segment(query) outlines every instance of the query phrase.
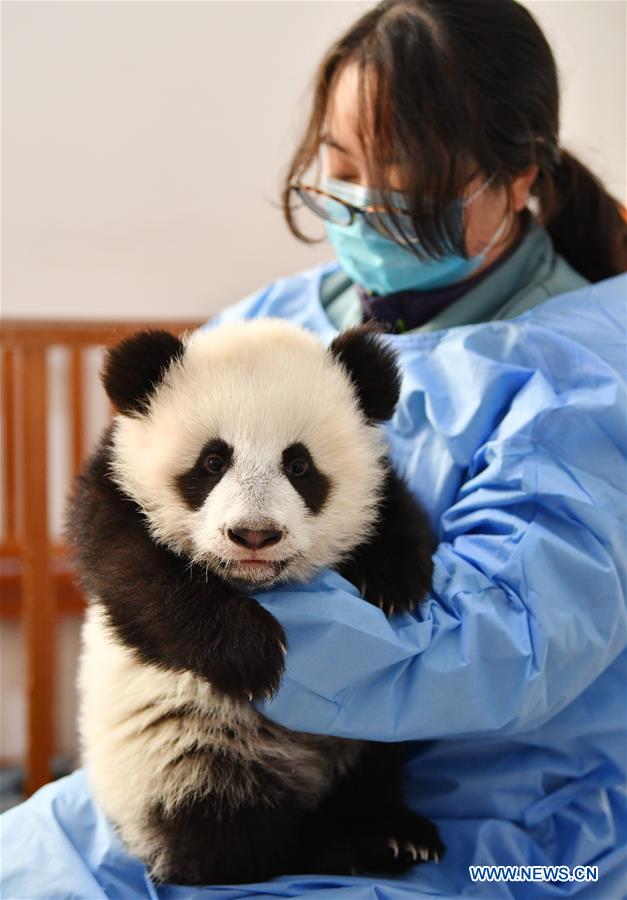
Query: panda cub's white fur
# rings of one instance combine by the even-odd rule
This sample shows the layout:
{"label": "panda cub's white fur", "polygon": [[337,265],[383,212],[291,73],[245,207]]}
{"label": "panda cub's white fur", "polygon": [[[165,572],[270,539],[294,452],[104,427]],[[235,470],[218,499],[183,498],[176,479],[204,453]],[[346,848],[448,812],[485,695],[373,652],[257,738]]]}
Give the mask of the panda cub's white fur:
{"label": "panda cub's white fur", "polygon": [[[424,515],[390,467],[379,422],[391,416],[400,388],[394,357],[368,329],[342,334],[329,348],[305,330],[284,321],[268,319],[234,323],[188,335],[183,342],[164,332],[139,333],[109,352],[103,374],[104,385],[118,413],[78,480],[69,506],[68,535],[90,605],[84,625],[79,677],[81,753],[94,794],[130,851],[146,862],[153,878],[191,883],[251,881],[290,871],[351,871],[374,845],[382,847],[377,867],[397,872],[416,857],[387,859],[387,835],[372,837],[380,817],[358,812],[368,780],[365,744],[289,731],[260,716],[250,701],[272,695],[283,672],[286,639],[280,624],[253,599],[252,591],[291,580],[305,581],[320,567],[335,567],[363,588],[364,598],[388,610],[414,607],[430,585],[432,538]],[[385,786],[375,763],[382,809],[397,811],[401,844],[442,849],[433,826],[403,809],[398,777]]]}

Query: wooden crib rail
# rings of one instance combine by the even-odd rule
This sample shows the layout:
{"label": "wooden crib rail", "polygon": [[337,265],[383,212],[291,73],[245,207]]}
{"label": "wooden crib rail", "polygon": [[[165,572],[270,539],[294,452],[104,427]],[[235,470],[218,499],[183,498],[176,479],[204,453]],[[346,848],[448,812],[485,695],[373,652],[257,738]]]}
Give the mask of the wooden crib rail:
{"label": "wooden crib rail", "polygon": [[68,380],[69,433],[68,471],[71,476],[79,470],[85,451],[85,353],[93,347],[110,345],[140,329],[163,328],[176,334],[196,328],[201,323],[193,321],[52,321],[3,319],[1,324],[2,465],[0,479],[3,499],[2,514],[2,540],[0,544],[0,617],[21,617],[24,630],[26,673],[26,737],[25,784],[28,795],[51,779],[50,767],[54,749],[55,644],[57,616],[62,613],[81,613],[84,601],[73,582],[63,546],[53,540],[48,529],[48,458],[47,423],[49,408],[47,377],[47,357],[52,347],[65,347],[69,355]]}

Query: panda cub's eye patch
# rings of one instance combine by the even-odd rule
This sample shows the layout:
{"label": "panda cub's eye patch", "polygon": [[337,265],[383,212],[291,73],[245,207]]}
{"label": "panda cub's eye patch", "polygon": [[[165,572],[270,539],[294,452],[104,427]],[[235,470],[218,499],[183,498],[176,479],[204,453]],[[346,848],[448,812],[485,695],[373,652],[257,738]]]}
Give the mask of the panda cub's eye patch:
{"label": "panda cub's eye patch", "polygon": [[177,477],[177,487],[183,499],[189,508],[194,509],[200,508],[208,495],[228,469],[233,455],[233,448],[223,440],[214,438],[208,441],[202,449],[191,469]]}
{"label": "panda cub's eye patch", "polygon": [[285,475],[293,487],[302,498],[310,511],[315,514],[320,512],[330,492],[331,482],[329,478],[319,470],[306,446],[301,443],[296,443],[287,447],[282,453],[282,468]]}

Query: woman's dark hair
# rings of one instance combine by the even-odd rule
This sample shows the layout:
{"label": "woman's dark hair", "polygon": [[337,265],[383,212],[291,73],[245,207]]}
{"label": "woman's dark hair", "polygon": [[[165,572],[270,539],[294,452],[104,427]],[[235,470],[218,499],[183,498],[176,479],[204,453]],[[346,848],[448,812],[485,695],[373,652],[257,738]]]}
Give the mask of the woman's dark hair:
{"label": "woman's dark hair", "polygon": [[[288,169],[283,190],[283,208],[290,230],[302,240],[308,240],[296,223],[291,182],[301,179],[317,158],[325,133],[329,102],[338,77],[346,65],[355,64],[359,75],[359,137],[364,150],[370,183],[386,189],[386,160],[392,160],[407,176],[405,187],[416,235],[429,254],[441,255],[451,248],[465,256],[464,237],[460,215],[451,217],[454,201],[477,172],[495,176],[493,185],[506,184],[533,164],[539,168],[531,193],[538,201],[538,217],[550,233],[557,251],[588,280],[596,281],[627,270],[627,226],[618,203],[591,172],[570,153],[559,147],[559,88],[554,56],[541,30],[529,12],[514,0],[385,0],[364,15],[329,49],[318,70],[310,119]],[[423,197],[431,198],[428,215],[420,205]],[[404,234],[401,220],[395,227]]]}

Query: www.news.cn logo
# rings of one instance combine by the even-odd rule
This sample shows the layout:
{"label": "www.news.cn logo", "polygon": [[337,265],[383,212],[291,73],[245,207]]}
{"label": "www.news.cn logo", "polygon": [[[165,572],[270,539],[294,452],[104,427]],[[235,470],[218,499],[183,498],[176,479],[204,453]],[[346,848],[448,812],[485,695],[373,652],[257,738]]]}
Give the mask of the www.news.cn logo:
{"label": "www.news.cn logo", "polygon": [[573,867],[563,866],[506,866],[488,865],[486,866],[469,866],[469,874],[473,882],[505,882],[509,881],[518,882],[522,881],[531,882],[567,882],[574,881],[581,882],[598,881],[598,866],[577,866]]}

